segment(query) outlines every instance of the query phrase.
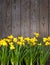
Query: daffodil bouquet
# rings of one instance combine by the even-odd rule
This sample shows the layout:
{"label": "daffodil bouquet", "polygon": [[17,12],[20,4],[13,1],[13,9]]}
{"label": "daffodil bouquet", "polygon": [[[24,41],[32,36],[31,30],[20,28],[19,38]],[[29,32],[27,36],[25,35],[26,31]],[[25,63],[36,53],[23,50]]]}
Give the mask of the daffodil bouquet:
{"label": "daffodil bouquet", "polygon": [[0,65],[25,65],[23,64],[28,65],[45,65],[47,60],[48,60],[48,59],[50,55],[50,35],[49,37],[45,37],[41,38],[40,34],[35,32],[34,35],[34,37],[30,38],[32,37],[25,37],[25,38],[21,36],[15,37],[12,35],[10,35],[4,38],[0,39]]}

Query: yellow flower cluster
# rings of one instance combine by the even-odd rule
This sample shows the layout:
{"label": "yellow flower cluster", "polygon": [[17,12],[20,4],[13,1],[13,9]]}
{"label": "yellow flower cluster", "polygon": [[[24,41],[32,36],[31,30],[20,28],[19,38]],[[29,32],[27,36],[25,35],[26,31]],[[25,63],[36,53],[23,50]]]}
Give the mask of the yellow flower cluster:
{"label": "yellow flower cluster", "polygon": [[4,40],[0,40],[0,46],[7,46],[7,42]]}
{"label": "yellow flower cluster", "polygon": [[24,37],[20,36],[16,38],[12,35],[9,35],[8,37],[1,40],[0,41],[0,46],[10,46],[11,51],[13,49],[15,49],[14,44],[15,43],[18,45],[22,46],[23,45],[24,46],[26,42],[32,45],[35,45],[37,42],[38,41],[36,37],[39,37],[39,33],[34,33],[35,37],[32,38],[28,37],[22,38]]}
{"label": "yellow flower cluster", "polygon": [[[6,38],[1,39],[0,42],[0,46],[5,46],[5,47],[9,46],[10,50],[14,50],[15,48],[15,44],[21,46],[25,46],[26,44],[26,43],[33,46],[37,44],[39,46],[43,45],[41,44],[43,43],[39,42],[39,38],[37,38],[41,35],[40,34],[35,32],[34,35],[36,37],[29,38],[31,37],[27,37],[23,38],[22,36],[15,37],[12,35],[10,35]],[[48,45],[50,45],[50,36],[48,37],[44,37],[42,41],[44,44],[45,42],[46,47]]]}
{"label": "yellow flower cluster", "polygon": [[21,46],[21,45],[25,45],[25,42],[23,37],[21,36],[19,36],[18,39],[17,44]]}
{"label": "yellow flower cluster", "polygon": [[50,45],[50,36],[46,38],[46,37],[43,38],[43,42],[44,42],[46,46]]}
{"label": "yellow flower cluster", "polygon": [[12,50],[15,49],[14,45],[12,44],[15,44],[11,41],[13,40],[14,41],[13,38],[15,38],[11,35],[6,38],[1,39],[0,42],[0,46],[2,46],[6,47],[10,45],[10,49]]}
{"label": "yellow flower cluster", "polygon": [[37,41],[36,37],[30,39],[30,44],[31,42],[34,46],[36,44],[38,40]]}

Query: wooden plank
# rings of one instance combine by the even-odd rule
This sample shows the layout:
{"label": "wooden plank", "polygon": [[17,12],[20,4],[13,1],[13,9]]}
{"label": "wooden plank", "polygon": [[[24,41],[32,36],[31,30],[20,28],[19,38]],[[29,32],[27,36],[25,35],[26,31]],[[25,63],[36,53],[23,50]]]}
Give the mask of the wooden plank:
{"label": "wooden plank", "polygon": [[24,36],[29,36],[29,27],[30,23],[29,18],[29,3],[30,5],[29,0],[21,0],[21,35]]}
{"label": "wooden plank", "polygon": [[48,6],[49,4],[49,10],[48,8],[49,11],[48,16],[49,14],[49,19],[48,17],[49,21],[48,19],[49,23],[48,25],[49,27],[49,31],[48,32],[50,36],[50,0],[49,1]]}
{"label": "wooden plank", "polygon": [[2,37],[5,37],[11,34],[11,0],[3,0],[2,11],[2,17],[3,25],[2,23],[3,28],[2,31],[3,29],[2,33],[3,31]]}
{"label": "wooden plank", "polygon": [[25,32],[23,31],[25,31],[24,26],[25,28],[24,22],[25,24],[25,12],[24,5],[25,1],[23,0],[20,1],[20,7],[21,5],[20,10],[20,15],[21,13],[20,17],[21,25],[20,23],[21,27],[21,35],[24,36],[25,36]]}
{"label": "wooden plank", "polygon": [[[48,34],[50,37],[50,0],[48,0],[48,8],[49,6],[48,11],[49,9],[48,14]],[[50,65],[50,59],[49,57],[47,64],[48,62],[48,65]]]}
{"label": "wooden plank", "polygon": [[41,36],[48,36],[48,0],[40,0],[40,30]]}
{"label": "wooden plank", "polygon": [[0,0],[0,39],[2,36],[2,0]]}
{"label": "wooden plank", "polygon": [[12,35],[16,36],[20,35],[20,0],[12,0]]}
{"label": "wooden plank", "polygon": [[31,0],[31,18],[30,16],[31,20],[31,37],[33,37],[33,33],[36,32],[40,33],[39,32],[39,22],[40,24],[39,19],[40,21],[39,16],[39,0]]}

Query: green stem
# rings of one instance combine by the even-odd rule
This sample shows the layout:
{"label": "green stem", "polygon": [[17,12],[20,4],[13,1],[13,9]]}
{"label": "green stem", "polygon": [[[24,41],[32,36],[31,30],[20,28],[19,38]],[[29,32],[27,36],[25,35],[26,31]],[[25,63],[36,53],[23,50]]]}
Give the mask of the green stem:
{"label": "green stem", "polygon": [[9,61],[8,60],[7,65],[9,65]]}
{"label": "green stem", "polygon": [[17,65],[18,65],[18,61],[17,63],[14,64]]}
{"label": "green stem", "polygon": [[37,60],[37,65],[39,65],[39,62]]}
{"label": "green stem", "polygon": [[32,58],[30,61],[30,65],[34,65],[32,63]]}
{"label": "green stem", "polygon": [[11,62],[12,65],[15,65],[13,64],[15,63]]}
{"label": "green stem", "polygon": [[1,65],[7,65],[5,63],[1,63]]}
{"label": "green stem", "polygon": [[18,64],[21,65],[21,62]]}
{"label": "green stem", "polygon": [[26,63],[26,65],[29,65],[29,63]]}
{"label": "green stem", "polygon": [[37,60],[37,65],[41,65],[39,63],[38,57]]}
{"label": "green stem", "polygon": [[30,64],[26,59],[25,63],[26,65],[30,65]]}
{"label": "green stem", "polygon": [[45,64],[41,64],[39,65],[43,65]]}

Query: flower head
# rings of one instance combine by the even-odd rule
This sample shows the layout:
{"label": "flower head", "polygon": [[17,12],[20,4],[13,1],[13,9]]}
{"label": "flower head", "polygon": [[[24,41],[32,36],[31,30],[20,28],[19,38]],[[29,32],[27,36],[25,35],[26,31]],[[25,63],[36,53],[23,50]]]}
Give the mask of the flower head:
{"label": "flower head", "polygon": [[46,42],[47,40],[48,39],[44,37],[43,40],[43,42]]}
{"label": "flower head", "polygon": [[27,37],[25,38],[24,39],[24,40],[29,42],[31,40],[29,39],[31,38]]}
{"label": "flower head", "polygon": [[50,41],[50,35],[48,38],[48,41]]}
{"label": "flower head", "polygon": [[15,49],[14,45],[10,45],[10,50],[14,50]]}
{"label": "flower head", "polygon": [[4,46],[8,46],[7,42],[5,40],[1,40],[0,43],[0,45]]}
{"label": "flower head", "polygon": [[17,42],[17,38],[13,38],[13,42]]}
{"label": "flower head", "polygon": [[25,45],[25,43],[20,41],[18,41],[17,44],[21,46],[24,45]]}
{"label": "flower head", "polygon": [[40,34],[35,32],[34,35],[37,37],[39,37]]}
{"label": "flower head", "polygon": [[15,43],[11,42],[10,41],[9,45],[13,45]]}
{"label": "flower head", "polygon": [[8,38],[11,39],[13,38],[13,35],[9,35]]}
{"label": "flower head", "polygon": [[46,46],[50,45],[50,42],[46,42],[45,44]]}

